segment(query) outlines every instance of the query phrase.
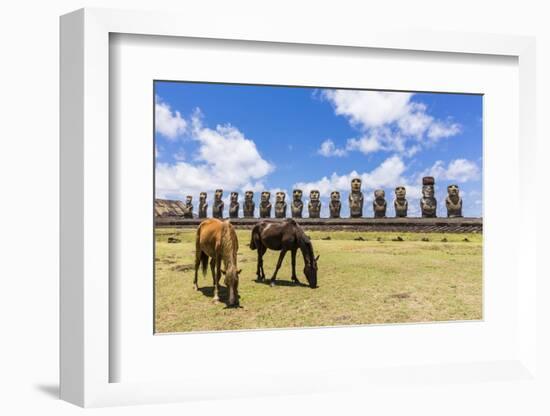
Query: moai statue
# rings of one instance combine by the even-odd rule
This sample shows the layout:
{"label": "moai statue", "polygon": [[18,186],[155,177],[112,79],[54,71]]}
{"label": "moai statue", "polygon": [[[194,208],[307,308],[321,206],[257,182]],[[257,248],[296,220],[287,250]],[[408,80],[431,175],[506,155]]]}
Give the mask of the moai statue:
{"label": "moai statue", "polygon": [[223,195],[223,189],[217,189],[215,192],[214,202],[213,207],[213,217],[216,218],[223,218],[223,215],[224,203],[222,199]]}
{"label": "moai statue", "polygon": [[188,195],[187,197],[186,195],[186,202],[184,208],[184,212],[183,217],[186,218],[193,218],[193,213],[192,196]]}
{"label": "moai statue", "polygon": [[445,201],[447,210],[447,217],[452,218],[458,217],[462,217],[462,198],[460,197],[458,185],[452,184],[447,187],[448,195]]}
{"label": "moai statue", "polygon": [[276,194],[275,213],[275,217],[278,218],[285,218],[286,216],[287,205],[285,201],[285,193],[283,192],[277,192]]}
{"label": "moai statue", "polygon": [[387,203],[385,199],[385,191],[381,189],[378,189],[374,191],[374,193],[373,210],[375,219],[376,218],[385,218],[386,216]]}
{"label": "moai statue", "polygon": [[353,218],[358,218],[362,217],[363,213],[363,194],[361,191],[361,186],[362,182],[360,178],[353,178],[351,182],[351,191],[349,195],[350,217]]}
{"label": "moai statue", "polygon": [[422,181],[423,185],[422,190],[422,197],[420,201],[420,206],[423,219],[424,218],[435,218],[437,209],[437,202],[434,196],[435,192],[434,185],[435,185],[435,181],[433,177],[427,176],[429,177],[423,177]]}
{"label": "moai statue", "polygon": [[207,194],[206,192],[202,192],[200,193],[199,204],[199,218],[207,218],[207,210],[208,206],[207,199]]}
{"label": "moai statue", "polygon": [[231,192],[230,200],[229,215],[230,218],[238,218],[238,214],[240,205],[238,201],[238,193],[236,192]]}
{"label": "moai statue", "polygon": [[270,202],[270,192],[266,191],[265,191],[261,193],[260,212],[260,218],[270,218],[271,216],[271,211],[272,205]]}
{"label": "moai statue", "polygon": [[330,215],[331,218],[340,218],[341,204],[340,197],[340,193],[337,191],[332,191],[330,197],[330,201],[329,205]]}
{"label": "moai statue", "polygon": [[394,203],[395,213],[396,217],[407,217],[408,206],[408,202],[406,198],[406,190],[404,186],[399,186],[395,188],[395,198]]}
{"label": "moai statue", "polygon": [[320,192],[317,190],[312,190],[310,193],[310,200],[308,204],[309,219],[310,218],[320,218],[321,203],[320,198]]}
{"label": "moai statue", "polygon": [[303,205],[302,198],[302,194],[303,196],[302,190],[298,189],[294,189],[293,192],[293,200],[291,204],[291,209],[292,217],[295,218],[302,218]]}
{"label": "moai statue", "polygon": [[245,218],[253,218],[254,216],[255,204],[253,200],[254,195],[253,191],[246,191],[245,194],[245,200],[243,206],[243,213]]}

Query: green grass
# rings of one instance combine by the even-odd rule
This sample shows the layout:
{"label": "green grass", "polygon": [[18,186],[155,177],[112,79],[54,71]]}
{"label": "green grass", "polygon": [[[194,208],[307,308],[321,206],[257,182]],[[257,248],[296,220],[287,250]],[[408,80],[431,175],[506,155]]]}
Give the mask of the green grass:
{"label": "green grass", "polygon": [[[403,233],[335,231],[310,231],[316,254],[320,254],[317,289],[292,285],[289,252],[278,275],[279,286],[273,287],[255,281],[257,252],[249,249],[250,230],[237,230],[239,241],[238,265],[242,270],[239,284],[240,308],[227,308],[225,304],[212,302],[212,279],[209,271],[205,278],[200,273],[198,292],[193,290],[195,230],[162,228],[156,230],[155,323],[157,332],[175,332],[265,328],[304,327],[334,325],[417,322],[482,319],[482,236],[478,234]],[[263,259],[266,277],[270,278],[280,252],[268,251]],[[297,271],[300,281],[305,283],[302,257],[298,254]],[[167,243],[170,237],[178,239],[177,243]],[[392,242],[398,235],[405,241]],[[354,241],[359,235],[366,241]],[[332,240],[321,240],[329,235]]]}

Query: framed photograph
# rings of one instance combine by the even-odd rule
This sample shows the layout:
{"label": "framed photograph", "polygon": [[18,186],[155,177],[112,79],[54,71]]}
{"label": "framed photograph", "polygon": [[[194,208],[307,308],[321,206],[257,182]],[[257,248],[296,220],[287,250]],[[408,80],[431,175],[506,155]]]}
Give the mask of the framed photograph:
{"label": "framed photograph", "polygon": [[536,218],[531,215],[535,103],[534,44],[533,38],[471,34],[379,33],[329,35],[268,27],[236,35],[228,24],[211,29],[188,17],[167,14],[85,9],[61,17],[61,397],[82,407],[281,394],[315,393],[418,383],[449,382],[522,381],[536,377],[535,239]]}

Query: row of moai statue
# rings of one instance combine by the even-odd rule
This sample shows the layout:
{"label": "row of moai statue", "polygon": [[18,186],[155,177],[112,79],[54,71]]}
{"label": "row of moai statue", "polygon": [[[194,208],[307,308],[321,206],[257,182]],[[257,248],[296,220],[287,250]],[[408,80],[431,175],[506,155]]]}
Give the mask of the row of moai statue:
{"label": "row of moai statue", "polygon": [[[421,214],[423,218],[436,218],[437,202],[435,196],[435,181],[433,177],[424,177],[422,181],[422,197],[420,201]],[[349,196],[350,218],[363,218],[363,205],[364,197],[361,189],[362,181],[358,177],[351,180],[351,190]],[[446,198],[447,218],[462,217],[462,199],[460,195],[458,186],[453,184],[447,187],[448,194]],[[406,188],[398,185],[395,189],[394,209],[396,217],[407,217],[408,211],[408,202],[406,198]],[[387,204],[384,189],[374,190],[373,210],[375,218],[386,218]],[[320,218],[321,207],[320,194],[319,190],[311,190],[308,205],[309,218]],[[292,218],[302,218],[304,205],[302,201],[303,192],[299,189],[294,189],[290,210]],[[272,210],[271,193],[264,190],[261,194],[259,209],[260,218],[270,218]],[[214,218],[223,218],[224,205],[222,189],[216,189],[211,213]],[[341,208],[340,192],[334,190],[330,195],[329,210],[331,218],[340,218]],[[284,192],[277,192],[274,210],[275,218],[285,218],[287,214],[287,205]],[[243,214],[245,218],[253,218],[255,209],[254,195],[253,191],[246,191],[243,206]],[[237,192],[231,192],[229,211],[229,218],[237,218],[240,206]],[[206,192],[201,192],[199,203],[199,218],[206,218],[208,205]],[[186,197],[184,218],[192,218],[193,207],[191,195]]]}

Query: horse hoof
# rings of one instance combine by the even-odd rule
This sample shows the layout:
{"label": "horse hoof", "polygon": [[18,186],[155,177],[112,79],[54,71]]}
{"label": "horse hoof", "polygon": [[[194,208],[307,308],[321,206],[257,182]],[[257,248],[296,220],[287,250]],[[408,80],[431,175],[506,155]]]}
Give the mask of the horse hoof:
{"label": "horse hoof", "polygon": [[271,281],[270,284],[271,287],[275,287],[275,281]]}
{"label": "horse hoof", "polygon": [[193,287],[194,290],[197,291],[199,290],[198,285],[195,284]]}
{"label": "horse hoof", "polygon": [[217,297],[216,297],[214,298],[213,299],[213,303],[219,303],[220,301],[221,300]]}

